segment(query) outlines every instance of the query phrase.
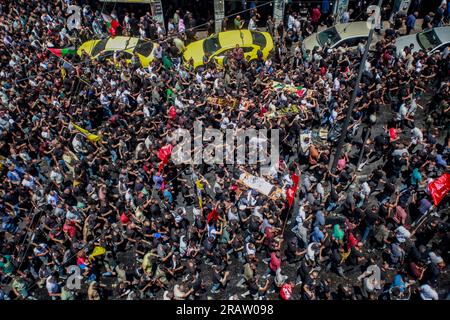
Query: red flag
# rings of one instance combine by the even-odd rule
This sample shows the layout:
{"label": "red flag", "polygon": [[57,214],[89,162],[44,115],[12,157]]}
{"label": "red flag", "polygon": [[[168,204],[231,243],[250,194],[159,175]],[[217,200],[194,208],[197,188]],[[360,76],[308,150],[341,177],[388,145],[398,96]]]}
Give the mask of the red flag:
{"label": "red flag", "polygon": [[169,119],[174,120],[176,117],[176,111],[174,106],[171,106],[168,112]]}
{"label": "red flag", "polygon": [[290,297],[291,299],[293,289],[291,284],[287,283],[282,286],[280,292],[281,298],[284,300],[290,300]]}
{"label": "red flag", "polygon": [[71,47],[67,48],[49,48],[47,49],[55,55],[61,58],[65,57],[67,55],[74,55],[76,54],[76,50],[75,47]]}
{"label": "red flag", "polygon": [[104,20],[107,26],[107,29],[111,36],[114,37],[115,37],[117,33],[117,29],[120,25],[118,21],[113,18],[111,17],[113,16],[103,13],[102,14],[103,20]]}
{"label": "red flag", "polygon": [[436,206],[441,202],[450,190],[450,173],[446,173],[444,174],[433,181],[429,183],[428,187],[431,195]]}
{"label": "red flag", "polygon": [[126,223],[130,222],[130,220],[126,214],[124,213],[122,213],[120,217],[120,220],[122,224],[128,224]]}
{"label": "red flag", "polygon": [[212,219],[216,221],[218,220],[218,213],[215,207],[208,215],[207,217],[207,221],[208,225],[211,219]]}
{"label": "red flag", "polygon": [[298,189],[299,181],[300,180],[299,176],[294,173],[291,175],[291,179],[293,182],[293,186],[290,188],[286,190],[286,195],[289,205],[291,208],[294,201],[295,195]]}
{"label": "red flag", "polygon": [[299,181],[300,180],[299,176],[294,173],[291,175],[291,179],[293,182],[293,187],[296,191],[298,189]]}
{"label": "red flag", "polygon": [[161,162],[158,167],[158,173],[162,173],[161,172],[164,166],[164,162]]}
{"label": "red flag", "polygon": [[294,201],[296,191],[293,187],[286,190],[286,196],[289,204],[289,208],[290,206],[291,208]]}
{"label": "red flag", "polygon": [[162,163],[167,163],[170,157],[171,153],[173,149],[173,146],[170,144],[168,144],[160,149],[158,153],[158,158],[164,162]]}
{"label": "red flag", "polygon": [[158,158],[163,161],[159,164],[158,170],[159,174],[161,172],[165,164],[167,164],[173,149],[173,145],[169,144],[160,149],[158,152]]}

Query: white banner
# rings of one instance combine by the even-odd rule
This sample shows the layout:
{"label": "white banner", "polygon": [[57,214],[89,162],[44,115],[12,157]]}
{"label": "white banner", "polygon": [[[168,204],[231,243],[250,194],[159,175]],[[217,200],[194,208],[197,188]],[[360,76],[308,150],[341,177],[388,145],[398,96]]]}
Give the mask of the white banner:
{"label": "white banner", "polygon": [[242,173],[240,176],[239,181],[243,184],[247,186],[247,187],[255,190],[267,196],[269,196],[272,192],[275,186],[264,179],[250,174],[251,173]]}

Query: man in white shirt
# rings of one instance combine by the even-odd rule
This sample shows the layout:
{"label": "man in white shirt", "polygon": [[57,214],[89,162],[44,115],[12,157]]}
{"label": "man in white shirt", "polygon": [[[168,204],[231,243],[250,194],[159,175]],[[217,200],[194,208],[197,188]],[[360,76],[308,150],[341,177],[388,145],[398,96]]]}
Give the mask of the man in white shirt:
{"label": "man in white shirt", "polygon": [[253,17],[251,17],[249,21],[248,28],[248,29],[253,31],[257,29],[256,24],[255,18]]}
{"label": "man in white shirt", "polygon": [[61,174],[59,168],[53,168],[50,175],[50,179],[55,182],[55,183],[59,185],[63,183],[64,179],[64,178]]}
{"label": "man in white shirt", "polygon": [[405,227],[401,226],[400,226],[395,230],[395,234],[397,239],[400,243],[404,243],[406,240],[410,238],[411,234]]}
{"label": "man in white shirt", "polygon": [[419,289],[421,299],[426,300],[439,300],[439,297],[437,292],[428,284],[423,284]]}
{"label": "man in white shirt", "polygon": [[36,182],[34,177],[28,174],[26,174],[25,173],[24,178],[22,181],[22,185],[29,188],[33,190],[36,188]]}
{"label": "man in white shirt", "polygon": [[294,16],[291,13],[288,18],[288,30],[291,29],[293,29],[294,24],[295,20]]}
{"label": "man in white shirt", "polygon": [[408,110],[405,103],[402,103],[400,107],[398,112],[396,114],[396,120],[399,121],[400,121],[406,118]]}
{"label": "man in white shirt", "polygon": [[303,224],[306,219],[305,205],[300,205],[298,211],[297,215],[295,219],[297,224],[292,230],[295,232],[296,229]]}
{"label": "man in white shirt", "polygon": [[422,143],[423,139],[423,135],[422,130],[416,127],[414,127],[411,131],[412,136],[411,139],[412,143],[415,145],[419,143]]}
{"label": "man in white shirt", "polygon": [[350,16],[353,11],[351,8],[350,10],[343,13],[340,20],[341,23],[344,24],[348,23],[350,19]]}

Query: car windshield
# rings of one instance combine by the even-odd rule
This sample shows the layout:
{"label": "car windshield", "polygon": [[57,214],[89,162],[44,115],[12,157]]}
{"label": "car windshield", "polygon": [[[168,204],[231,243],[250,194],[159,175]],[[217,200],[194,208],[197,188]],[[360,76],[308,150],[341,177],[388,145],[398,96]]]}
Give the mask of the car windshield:
{"label": "car windshield", "polygon": [[251,32],[253,44],[259,45],[258,46],[262,49],[264,49],[266,45],[266,39],[264,35],[262,33],[258,32]]}
{"label": "car windshield", "polygon": [[104,39],[100,41],[92,48],[91,55],[93,57],[97,56],[100,53],[105,49],[108,39]]}
{"label": "car windshield", "polygon": [[148,41],[142,41],[140,38],[134,50],[134,52],[135,52],[143,56],[147,57],[151,54],[153,47],[153,43]]}
{"label": "car windshield", "polygon": [[206,39],[203,43],[203,48],[205,53],[209,55],[210,55],[216,51],[221,48],[218,38],[217,39],[217,36],[210,38]]}
{"label": "car windshield", "polygon": [[321,32],[317,34],[317,39],[320,45],[323,46],[328,43],[329,43],[330,46],[334,45],[336,43],[341,40],[341,38],[335,28],[334,27],[329,29],[328,29]]}
{"label": "car windshield", "polygon": [[418,42],[422,48],[426,51],[432,50],[432,49],[436,47],[442,43],[434,30],[430,30],[425,32],[419,33],[417,34],[417,38]]}

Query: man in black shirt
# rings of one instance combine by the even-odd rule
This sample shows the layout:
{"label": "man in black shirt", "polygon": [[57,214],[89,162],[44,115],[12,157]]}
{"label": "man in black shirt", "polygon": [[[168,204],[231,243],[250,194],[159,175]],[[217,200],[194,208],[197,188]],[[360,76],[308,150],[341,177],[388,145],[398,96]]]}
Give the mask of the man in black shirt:
{"label": "man in black shirt", "polygon": [[302,256],[306,251],[307,250],[301,251],[298,246],[298,241],[296,237],[292,237],[290,241],[288,241],[287,246],[285,253],[287,260],[289,264],[296,262],[298,257]]}

